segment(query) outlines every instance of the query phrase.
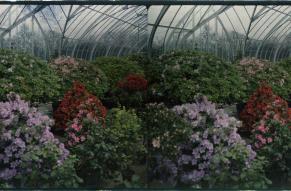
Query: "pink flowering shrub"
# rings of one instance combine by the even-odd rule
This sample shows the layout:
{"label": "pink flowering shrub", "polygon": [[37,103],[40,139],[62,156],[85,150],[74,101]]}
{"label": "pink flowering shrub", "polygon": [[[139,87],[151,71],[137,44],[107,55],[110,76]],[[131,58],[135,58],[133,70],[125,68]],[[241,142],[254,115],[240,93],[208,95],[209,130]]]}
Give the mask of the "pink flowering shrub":
{"label": "pink flowering shrub", "polygon": [[275,64],[271,62],[266,60],[262,60],[254,58],[244,58],[235,65],[241,77],[243,83],[246,87],[245,92],[246,97],[242,98],[247,101],[249,95],[257,89],[262,81],[266,81],[272,88],[274,92],[281,97],[285,99],[289,99],[290,90],[291,86],[291,76],[286,70],[286,69],[279,64]]}
{"label": "pink flowering shrub", "polygon": [[[54,137],[50,130],[50,126],[53,125],[53,121],[47,116],[43,115],[34,108],[29,106],[28,102],[21,100],[19,96],[14,94],[8,94],[8,102],[0,102],[0,183],[3,181],[10,183],[15,186],[19,186],[16,180],[20,180],[22,186],[35,186],[39,187],[54,186],[61,186],[65,181],[67,186],[76,186],[79,179],[77,176],[73,166],[75,159],[69,156],[69,152],[59,140]],[[71,174],[66,174],[68,172]]]}
{"label": "pink flowering shrub", "polygon": [[102,97],[104,93],[108,90],[108,81],[106,75],[100,69],[98,65],[83,60],[70,57],[61,56],[51,61],[49,65],[53,68],[57,75],[62,79],[61,83],[62,87],[61,94],[65,94],[72,85],[74,81],[78,81],[82,83],[91,93],[98,97]]}
{"label": "pink flowering shrub", "polygon": [[291,170],[287,163],[289,159],[287,157],[291,147],[291,133],[290,124],[282,124],[279,120],[269,119],[268,120],[262,121],[255,130],[253,134],[254,147],[259,155],[263,156],[269,161],[268,170],[272,172],[272,169],[280,170],[284,172],[287,172]]}

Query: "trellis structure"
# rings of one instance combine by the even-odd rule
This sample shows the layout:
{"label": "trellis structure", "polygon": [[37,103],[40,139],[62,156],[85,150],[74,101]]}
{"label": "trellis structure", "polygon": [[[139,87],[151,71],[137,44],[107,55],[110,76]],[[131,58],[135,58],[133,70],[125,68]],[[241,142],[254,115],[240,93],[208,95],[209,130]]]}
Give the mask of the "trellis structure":
{"label": "trellis structure", "polygon": [[211,52],[228,60],[232,60],[244,56],[252,56],[275,61],[290,56],[291,52],[290,47],[291,38],[290,31],[291,1],[267,1],[261,0],[255,1],[239,0],[219,1],[193,0],[113,0],[72,1],[31,1],[1,2],[0,13],[0,36],[2,47],[19,49],[30,52],[38,56],[49,58],[56,55],[66,55],[88,59],[93,59],[97,56],[120,56],[135,53],[148,51],[151,55],[179,49],[192,49]]}

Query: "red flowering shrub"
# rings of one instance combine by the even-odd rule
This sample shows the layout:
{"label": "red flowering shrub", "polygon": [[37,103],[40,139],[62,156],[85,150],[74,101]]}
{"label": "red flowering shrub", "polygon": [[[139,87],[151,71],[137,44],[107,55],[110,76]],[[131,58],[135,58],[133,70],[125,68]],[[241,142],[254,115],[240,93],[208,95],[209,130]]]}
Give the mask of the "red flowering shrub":
{"label": "red flowering shrub", "polygon": [[100,120],[98,121],[104,123],[104,119],[106,115],[107,110],[106,109],[102,104],[100,100],[86,90],[84,85],[78,82],[74,82],[73,87],[73,88],[66,93],[63,99],[58,108],[55,112],[54,114],[55,124],[56,128],[65,129],[67,129],[68,122],[70,122],[74,121],[73,125],[77,123],[76,119],[81,119],[81,117],[85,115],[89,117],[90,119],[95,120]]}
{"label": "red flowering shrub", "polygon": [[130,91],[143,91],[147,90],[148,84],[147,80],[142,76],[141,75],[133,74],[129,74],[122,80],[117,83],[117,86],[120,88]]}
{"label": "red flowering shrub", "polygon": [[288,106],[287,102],[280,97],[274,94],[272,90],[272,88],[265,84],[261,84],[261,85],[250,98],[247,103],[244,109],[240,114],[240,118],[243,122],[243,127],[242,125],[243,130],[249,131],[254,129],[258,122],[262,120],[273,119],[279,122],[284,123],[285,123],[288,118]]}

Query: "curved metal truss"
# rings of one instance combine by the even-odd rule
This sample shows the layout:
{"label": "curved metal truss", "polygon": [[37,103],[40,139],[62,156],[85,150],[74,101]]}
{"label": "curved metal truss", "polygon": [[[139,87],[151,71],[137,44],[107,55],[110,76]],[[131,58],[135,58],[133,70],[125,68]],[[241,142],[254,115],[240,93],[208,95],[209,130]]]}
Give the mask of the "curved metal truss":
{"label": "curved metal truss", "polygon": [[244,56],[252,56],[275,61],[290,56],[291,37],[290,33],[291,9],[291,1],[245,0],[220,0],[216,1],[198,0],[98,0],[91,1],[81,0],[65,0],[63,1],[17,1],[6,4],[0,1],[0,43],[1,47],[26,51],[40,57],[48,59],[53,56],[66,55],[87,59],[93,59],[98,56],[120,56],[135,53],[149,51],[156,54],[177,49],[195,49],[214,53],[219,56],[228,60],[232,60]]}
{"label": "curved metal truss", "polygon": [[233,60],[239,57],[246,56],[256,57],[275,61],[290,56],[291,50],[291,37],[290,33],[291,21],[291,6],[264,5],[266,6],[258,5],[237,6],[229,5],[165,5],[161,6],[151,6],[149,10],[149,45],[153,53],[158,52],[165,52],[177,49],[195,49],[215,53],[215,54],[228,60]]}
{"label": "curved metal truss", "polygon": [[147,47],[147,10],[145,6],[127,5],[117,5],[115,6],[107,5],[31,5],[0,5],[0,33],[1,47],[15,49],[29,52],[40,57],[48,59],[53,56],[64,55],[87,59],[93,59],[97,56],[119,56],[138,52],[145,51]]}

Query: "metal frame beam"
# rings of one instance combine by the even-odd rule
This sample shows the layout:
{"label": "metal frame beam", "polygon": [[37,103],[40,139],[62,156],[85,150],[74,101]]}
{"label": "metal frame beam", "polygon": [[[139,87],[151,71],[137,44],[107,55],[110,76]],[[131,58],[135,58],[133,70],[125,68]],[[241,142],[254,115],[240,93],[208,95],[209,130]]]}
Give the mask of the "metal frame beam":
{"label": "metal frame beam", "polygon": [[32,0],[24,1],[25,0],[19,1],[5,1],[1,0],[0,4],[25,5],[143,5],[147,6],[156,5],[227,5],[231,6],[240,5],[291,5],[291,1],[289,0],[275,1],[277,0],[265,0],[267,1],[261,0],[227,0],[229,1],[221,0],[216,1],[202,0],[85,0],[81,1],[81,0],[51,1],[41,1],[37,0],[33,1]]}
{"label": "metal frame beam", "polygon": [[26,20],[34,15],[38,12],[45,8],[47,6],[43,5],[39,5],[41,6],[38,6],[22,17],[21,18],[17,18],[17,20],[15,20],[15,22],[0,34],[0,39],[4,37],[7,34],[13,29],[17,26],[22,23]]}

